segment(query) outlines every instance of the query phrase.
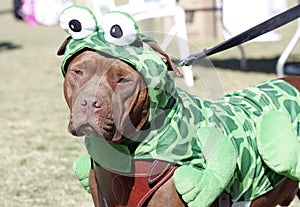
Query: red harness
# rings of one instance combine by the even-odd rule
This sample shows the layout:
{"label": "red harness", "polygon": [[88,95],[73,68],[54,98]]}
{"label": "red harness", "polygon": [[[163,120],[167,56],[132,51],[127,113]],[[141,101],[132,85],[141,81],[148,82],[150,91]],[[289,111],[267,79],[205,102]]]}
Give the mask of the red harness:
{"label": "red harness", "polygon": [[100,194],[107,206],[112,207],[142,207],[159,187],[169,179],[173,174],[177,167],[172,164],[171,163],[157,160],[134,160],[133,166],[131,172],[129,173],[118,172],[106,169],[102,167],[95,163],[95,167],[94,170],[98,177],[97,183],[101,191]]}

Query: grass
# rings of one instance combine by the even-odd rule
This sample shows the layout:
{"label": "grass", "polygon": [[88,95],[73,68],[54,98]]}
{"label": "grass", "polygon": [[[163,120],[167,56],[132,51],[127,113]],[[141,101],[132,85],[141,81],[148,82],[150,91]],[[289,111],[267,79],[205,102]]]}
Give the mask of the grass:
{"label": "grass", "polygon": [[[0,129],[1,133],[0,138],[0,207],[31,207],[92,206],[91,198],[82,188],[72,170],[72,163],[77,156],[85,153],[81,140],[68,134],[66,129],[68,122],[68,110],[64,100],[62,88],[63,78],[60,71],[60,65],[61,57],[56,56],[57,49],[66,36],[58,26],[49,27],[29,25],[21,21],[16,21],[10,11],[12,7],[12,1],[3,0],[0,15],[0,23],[2,27],[0,31]],[[220,94],[243,88],[276,77],[274,73],[248,72],[242,72],[234,69],[234,60],[239,58],[239,51],[235,48],[211,57],[215,62],[219,61],[219,68],[209,67],[194,66],[196,78],[196,86],[188,90],[202,97],[211,97],[214,93],[214,87],[218,86],[217,90]],[[281,30],[285,35],[283,42],[273,43],[252,43],[245,46],[248,59],[257,60],[257,65],[263,59],[271,59],[276,60],[293,33],[294,27],[286,27]],[[223,40],[200,40],[195,37],[191,37],[192,53],[214,45]],[[292,60],[297,59],[297,48],[292,56]],[[177,79],[178,85],[185,88],[181,80]],[[296,206],[297,202],[290,206]]]}
{"label": "grass", "polygon": [[[60,62],[61,58],[56,56],[56,51],[66,35],[57,27],[30,26],[21,21],[16,21],[10,12],[1,15],[0,21],[3,26],[0,32],[0,66],[1,70],[0,81],[0,128],[1,132],[0,139],[0,175],[2,182],[0,186],[0,206],[6,207],[13,206],[44,206],[93,206],[90,197],[79,184],[72,170],[72,163],[75,158],[84,153],[81,143],[76,139],[65,132],[68,121],[68,110],[64,101],[62,90],[62,76],[60,72]],[[11,9],[10,1],[2,2],[7,9]]]}

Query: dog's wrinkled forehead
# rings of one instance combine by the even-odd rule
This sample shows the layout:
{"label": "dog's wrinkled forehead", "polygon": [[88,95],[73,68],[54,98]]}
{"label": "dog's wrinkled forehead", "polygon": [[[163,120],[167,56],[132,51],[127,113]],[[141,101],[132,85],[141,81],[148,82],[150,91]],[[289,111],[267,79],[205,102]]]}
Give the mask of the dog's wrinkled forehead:
{"label": "dog's wrinkled forehead", "polygon": [[152,48],[148,44],[144,43],[148,41],[154,42],[152,39],[141,34],[139,34],[139,30],[137,25],[133,18],[128,13],[114,11],[106,14],[102,17],[100,25],[98,24],[94,15],[88,8],[79,6],[72,6],[64,10],[60,18],[60,27],[67,32],[70,36],[64,46],[63,50],[62,73],[65,75],[68,62],[79,52],[85,49],[91,49],[120,59],[134,66],[137,71],[142,72],[143,68],[151,68],[150,75],[157,70],[165,70],[166,68],[165,64]]}

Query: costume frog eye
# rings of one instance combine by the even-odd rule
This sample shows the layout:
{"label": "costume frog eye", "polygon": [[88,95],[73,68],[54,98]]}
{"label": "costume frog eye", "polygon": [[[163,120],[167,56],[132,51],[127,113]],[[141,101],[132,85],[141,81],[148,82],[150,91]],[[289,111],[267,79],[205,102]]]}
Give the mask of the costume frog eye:
{"label": "costume frog eye", "polygon": [[129,14],[121,12],[109,12],[102,17],[102,20],[101,25],[104,32],[104,37],[106,41],[117,45],[120,46],[128,45],[132,43],[136,40],[136,35],[138,32],[138,28],[135,21],[134,20]]}
{"label": "costume frog eye", "polygon": [[91,11],[85,8],[78,6],[72,6],[64,10],[60,17],[60,24],[61,28],[67,32],[72,38],[76,40],[85,38],[91,34],[96,30],[97,24],[94,16],[91,12]]}

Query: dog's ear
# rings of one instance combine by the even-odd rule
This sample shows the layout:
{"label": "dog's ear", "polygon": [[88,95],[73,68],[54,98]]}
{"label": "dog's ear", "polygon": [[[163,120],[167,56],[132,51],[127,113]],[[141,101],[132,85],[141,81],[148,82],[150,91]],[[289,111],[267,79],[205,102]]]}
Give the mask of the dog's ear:
{"label": "dog's ear", "polygon": [[170,57],[157,45],[153,42],[149,41],[147,42],[146,42],[156,53],[157,51],[157,53],[165,63],[166,64],[169,71],[173,71],[176,76],[181,77],[182,77],[182,74],[180,72],[175,66],[172,62]]}
{"label": "dog's ear", "polygon": [[57,55],[62,56],[60,55],[64,55],[66,47],[66,46],[68,42],[71,38],[71,36],[70,36],[66,38],[61,45],[57,51]]}

